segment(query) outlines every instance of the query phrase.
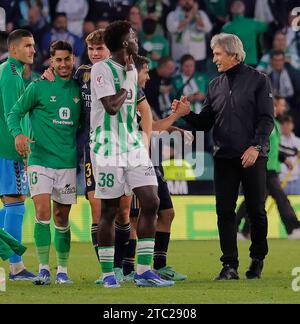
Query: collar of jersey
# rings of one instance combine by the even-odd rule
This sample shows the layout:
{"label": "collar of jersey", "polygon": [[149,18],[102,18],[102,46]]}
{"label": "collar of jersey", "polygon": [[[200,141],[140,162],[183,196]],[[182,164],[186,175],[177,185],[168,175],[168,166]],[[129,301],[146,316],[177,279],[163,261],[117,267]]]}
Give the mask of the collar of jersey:
{"label": "collar of jersey", "polygon": [[18,70],[19,68],[22,72],[24,68],[24,64],[20,61],[10,56],[9,56],[7,60],[9,63],[13,63]]}
{"label": "collar of jersey", "polygon": [[118,68],[124,70],[125,70],[125,67],[111,59],[108,59],[108,61],[109,61]]}
{"label": "collar of jersey", "polygon": [[55,82],[60,83],[63,85],[70,81],[72,79],[65,80],[60,77],[55,73]]}

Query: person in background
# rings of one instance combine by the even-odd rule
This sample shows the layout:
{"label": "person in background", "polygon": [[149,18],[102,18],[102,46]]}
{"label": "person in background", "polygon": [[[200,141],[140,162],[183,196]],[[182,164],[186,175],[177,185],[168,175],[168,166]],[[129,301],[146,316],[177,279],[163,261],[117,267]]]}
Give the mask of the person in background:
{"label": "person in background", "polygon": [[150,69],[156,68],[159,60],[163,57],[169,56],[170,53],[169,44],[166,38],[160,34],[157,33],[157,21],[151,18],[146,18],[143,22],[143,29],[140,36],[140,41],[143,48],[147,54],[147,58],[150,59]]}
{"label": "person in background", "polygon": [[[293,119],[290,115],[286,114],[281,116],[279,120],[281,127],[281,145],[289,148],[293,150],[297,153],[297,156],[287,158],[294,167],[292,173],[291,173],[285,186],[283,189],[286,195],[300,195],[300,165],[296,161],[298,157],[299,160],[300,154],[300,138],[293,133],[294,125]],[[290,169],[286,165],[282,164],[281,171],[279,177],[282,183],[289,173]]]}
{"label": "person in background", "polygon": [[[270,149],[268,153],[267,173],[266,182],[267,190],[268,192],[276,202],[281,220],[285,227],[289,239],[300,239],[300,223],[297,218],[296,214],[281,186],[279,175],[281,168],[281,163],[284,163],[288,169],[291,169],[292,165],[288,157],[293,156],[298,153],[293,151],[289,152],[286,147],[282,148],[285,150],[280,150],[280,144],[281,138],[279,121],[275,120],[275,126],[269,138],[270,144]],[[248,237],[251,232],[251,227],[247,213],[245,201],[239,206],[237,213],[237,226],[239,226],[242,219],[246,219],[241,233],[244,237]],[[275,103],[277,99],[274,99],[274,107],[275,117],[277,116],[276,105]]]}
{"label": "person in background", "polygon": [[167,28],[171,36],[171,50],[173,59],[179,62],[182,56],[186,54],[190,54],[195,58],[196,62],[197,70],[204,71],[206,70],[207,49],[206,42],[206,38],[212,30],[212,24],[208,16],[204,11],[199,9],[198,3],[194,0],[180,0],[175,10],[170,13],[167,18]]}
{"label": "person in background", "polygon": [[245,4],[241,1],[234,1],[231,5],[230,11],[231,11],[233,17],[232,21],[223,26],[222,32],[237,35],[241,40],[245,49],[246,54],[245,63],[252,66],[256,66],[258,62],[257,37],[268,30],[268,23],[260,22],[250,18],[245,18]]}

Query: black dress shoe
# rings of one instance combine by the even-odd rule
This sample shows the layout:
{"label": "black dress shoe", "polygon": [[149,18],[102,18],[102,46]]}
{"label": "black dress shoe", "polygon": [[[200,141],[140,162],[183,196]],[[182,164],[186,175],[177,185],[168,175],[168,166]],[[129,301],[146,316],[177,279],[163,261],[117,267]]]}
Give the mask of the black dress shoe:
{"label": "black dress shoe", "polygon": [[224,265],[220,273],[214,280],[218,281],[223,280],[238,280],[239,278],[239,276],[237,270],[234,268],[230,267],[230,265]]}
{"label": "black dress shoe", "polygon": [[263,269],[263,261],[258,259],[252,259],[252,261],[249,267],[249,268],[246,273],[246,278],[249,279],[258,279],[261,277],[261,273]]}

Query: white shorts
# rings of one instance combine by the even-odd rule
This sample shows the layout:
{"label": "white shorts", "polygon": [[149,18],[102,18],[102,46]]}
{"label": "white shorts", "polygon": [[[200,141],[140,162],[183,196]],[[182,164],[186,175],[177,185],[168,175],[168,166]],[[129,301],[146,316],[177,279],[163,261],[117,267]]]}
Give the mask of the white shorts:
{"label": "white shorts", "polygon": [[76,178],[76,168],[70,169],[54,169],[36,165],[32,165],[28,167],[29,186],[31,197],[41,194],[51,194],[51,199],[59,203],[68,205],[77,203]]}
{"label": "white shorts", "polygon": [[[126,166],[114,166],[104,165],[102,166],[97,163],[93,163],[93,168],[95,180],[95,198],[106,199],[111,199],[118,198],[124,195],[132,195],[133,189],[145,186],[158,186],[157,178],[155,172],[154,168],[151,161],[149,156],[146,164],[134,166],[130,165]],[[91,152],[91,160],[95,162],[95,155]]]}

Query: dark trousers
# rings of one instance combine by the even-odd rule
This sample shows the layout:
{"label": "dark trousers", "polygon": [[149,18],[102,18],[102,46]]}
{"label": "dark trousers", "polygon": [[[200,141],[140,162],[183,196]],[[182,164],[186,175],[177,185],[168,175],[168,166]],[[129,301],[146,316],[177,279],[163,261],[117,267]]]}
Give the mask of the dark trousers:
{"label": "dark trousers", "polygon": [[[299,222],[295,213],[286,195],[281,187],[280,182],[278,175],[275,171],[267,171],[267,191],[274,199],[278,208],[279,214],[288,234],[291,234],[292,231],[300,227],[300,222]],[[239,208],[237,212],[237,225],[239,225],[243,217],[245,217],[245,223],[243,227],[242,234],[247,235],[250,231],[250,224],[247,216],[247,212],[244,201]]]}
{"label": "dark trousers", "polygon": [[267,234],[267,220],[265,208],[266,188],[266,169],[267,159],[263,158],[258,158],[256,162],[252,167],[245,169],[241,166],[241,158],[229,159],[215,158],[215,165],[214,172],[216,200],[216,207],[218,219],[218,227],[220,240],[220,244],[223,255],[220,259],[224,265],[228,263],[231,267],[238,268],[237,231],[236,214],[235,212],[240,182],[243,186],[246,205],[251,225],[251,239],[252,243],[250,247],[250,257],[252,258],[263,260],[268,253]]}

